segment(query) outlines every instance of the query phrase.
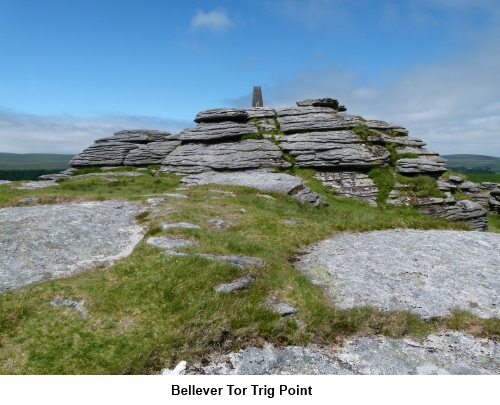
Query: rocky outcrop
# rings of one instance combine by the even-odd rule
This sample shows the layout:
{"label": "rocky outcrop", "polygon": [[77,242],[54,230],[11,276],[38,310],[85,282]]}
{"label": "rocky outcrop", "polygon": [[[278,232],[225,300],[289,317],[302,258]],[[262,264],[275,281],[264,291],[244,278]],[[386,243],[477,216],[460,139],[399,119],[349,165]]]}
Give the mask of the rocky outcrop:
{"label": "rocky outcrop", "polygon": [[488,199],[489,207],[490,211],[495,213],[500,214],[500,188],[495,188],[495,189],[491,191],[489,201]]}
{"label": "rocky outcrop", "polygon": [[[346,108],[333,98],[319,98],[297,102],[297,106],[274,109],[261,107],[243,108],[219,108],[200,111],[194,121],[199,125],[183,130],[177,135],[151,130],[119,131],[112,137],[100,139],[70,162],[73,167],[116,165],[135,166],[161,164],[160,171],[191,175],[214,174],[198,177],[189,176],[186,181],[192,183],[209,181],[224,184],[250,185],[264,191],[268,191],[260,182],[276,183],[269,171],[256,170],[296,167],[317,169],[316,177],[340,195],[364,201],[376,206],[378,190],[374,182],[367,175],[371,169],[391,166],[396,152],[395,172],[407,176],[425,175],[437,179],[439,189],[446,194],[443,198],[418,198],[403,185],[392,190],[386,203],[397,205],[415,205],[420,211],[433,217],[440,217],[466,221],[473,229],[480,230],[486,227],[485,211],[479,206],[498,212],[498,198],[489,194],[493,188],[468,182],[438,179],[446,171],[445,160],[435,152],[424,148],[426,142],[410,137],[406,128],[380,120],[366,120],[360,116],[338,113]],[[321,204],[318,196],[299,181],[301,187],[288,189],[284,191],[300,201]],[[470,195],[475,204],[457,203],[452,194],[456,191]],[[249,180],[253,172],[257,181]],[[239,175],[234,172],[252,172]]]}
{"label": "rocky outcrop", "polygon": [[232,142],[216,144],[194,143],[185,144],[178,147],[164,159],[162,167],[160,171],[165,172],[196,173],[200,173],[209,170],[246,170],[257,169],[260,167],[290,167],[289,163],[285,161],[279,148],[274,144],[268,140],[261,140],[249,139],[238,142]]}
{"label": "rocky outcrop", "polygon": [[95,143],[73,158],[69,163],[73,168],[96,166],[144,165],[151,164],[159,164],[167,154],[171,152],[179,142],[174,140],[170,133],[153,130],[129,130],[116,132],[112,137],[97,139]]}

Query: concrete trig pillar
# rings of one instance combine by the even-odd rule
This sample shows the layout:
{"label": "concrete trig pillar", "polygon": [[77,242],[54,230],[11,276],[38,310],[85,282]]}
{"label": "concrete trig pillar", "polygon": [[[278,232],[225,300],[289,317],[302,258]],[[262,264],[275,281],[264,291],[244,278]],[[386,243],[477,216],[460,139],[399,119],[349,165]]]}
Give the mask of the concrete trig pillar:
{"label": "concrete trig pillar", "polygon": [[261,87],[259,86],[254,86],[253,90],[252,107],[263,107],[263,103]]}

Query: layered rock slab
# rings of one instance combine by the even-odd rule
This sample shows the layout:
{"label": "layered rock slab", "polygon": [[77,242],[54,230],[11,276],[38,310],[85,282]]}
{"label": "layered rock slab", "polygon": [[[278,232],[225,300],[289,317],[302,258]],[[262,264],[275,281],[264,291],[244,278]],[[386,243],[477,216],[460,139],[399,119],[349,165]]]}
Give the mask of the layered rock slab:
{"label": "layered rock slab", "polygon": [[46,205],[23,207],[0,208],[0,292],[51,279],[66,276],[83,269],[88,268],[100,262],[114,260],[128,255],[141,239],[143,231],[142,227],[135,225],[135,215],[139,210],[139,206],[119,201],[106,201],[76,204]]}
{"label": "layered rock slab", "polygon": [[276,139],[280,143],[280,147],[285,151],[290,153],[295,159],[295,163],[300,167],[337,168],[364,168],[368,169],[388,164],[390,154],[387,149],[379,145],[366,145],[363,141],[363,139],[350,130],[342,130],[340,131],[334,131],[303,133],[285,136],[277,136]]}
{"label": "layered rock slab", "polygon": [[195,143],[190,143],[179,146],[164,159],[160,172],[199,173],[212,170],[246,170],[257,169],[261,167],[288,167],[291,165],[283,159],[281,151],[278,147],[268,140],[261,140],[250,139],[239,142],[228,142],[215,144]]}
{"label": "layered rock slab", "polygon": [[302,202],[308,201],[314,206],[320,205],[321,201],[318,194],[314,192],[304,185],[300,178],[288,174],[280,173],[275,173],[265,170],[253,170],[241,172],[209,172],[188,176],[180,181],[188,185],[200,185],[213,184],[242,186],[255,188],[265,192],[280,192],[288,194]]}
{"label": "layered rock slab", "polygon": [[408,310],[424,318],[449,315],[452,309],[464,309],[484,318],[500,316],[500,277],[498,273],[500,258],[500,235],[488,233],[473,233],[469,232],[402,229],[370,232],[359,234],[343,233],[311,247],[306,255],[301,257],[297,264],[298,269],[311,277],[314,282],[325,286],[325,290],[336,306],[343,309],[361,306],[375,306],[383,310]]}
{"label": "layered rock slab", "polygon": [[500,375],[500,343],[486,339],[482,339],[458,332],[447,332],[437,335],[431,335],[422,341],[414,341],[407,339],[393,339],[382,337],[361,337],[347,341],[343,347],[328,351],[315,348],[307,348],[292,346],[278,349],[271,346],[263,348],[249,347],[226,356],[223,362],[212,363],[206,366],[199,365],[189,368],[187,374],[244,375],[339,375],[344,374],[371,375]]}
{"label": "layered rock slab", "polygon": [[222,122],[214,122],[202,123],[195,127],[186,129],[180,132],[177,138],[183,141],[197,142],[202,141],[219,141],[228,139],[241,137],[245,135],[257,134],[257,130],[255,126],[251,124],[228,121],[224,121]]}

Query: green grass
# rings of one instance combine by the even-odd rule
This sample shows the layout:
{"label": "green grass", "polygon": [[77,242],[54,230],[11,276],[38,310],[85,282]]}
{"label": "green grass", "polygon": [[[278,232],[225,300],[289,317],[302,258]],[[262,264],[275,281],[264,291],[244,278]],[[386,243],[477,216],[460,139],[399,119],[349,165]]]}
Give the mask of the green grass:
{"label": "green grass", "polygon": [[[231,191],[236,195],[218,194],[219,200],[211,200],[213,185],[188,188],[189,199],[168,203],[153,215],[141,214],[137,218],[150,235],[177,236],[198,242],[197,246],[185,248],[186,252],[252,256],[266,260],[264,268],[250,267],[241,271],[222,262],[211,261],[195,256],[167,256],[142,241],[130,255],[108,268],[98,266],[70,277],[49,281],[0,294],[0,374],[132,374],[157,373],[163,367],[172,367],[181,360],[205,362],[210,354],[225,353],[252,345],[304,345],[309,344],[328,345],[347,336],[380,334],[392,337],[414,336],[419,337],[447,328],[469,331],[477,336],[500,336],[499,320],[484,320],[465,313],[425,321],[405,311],[383,312],[371,307],[338,310],[307,277],[294,269],[291,263],[298,250],[342,231],[361,232],[382,229],[404,228],[465,230],[468,226],[443,220],[433,220],[411,207],[372,207],[363,202],[337,197],[314,176],[314,170],[295,168],[295,174],[301,176],[309,187],[323,195],[330,206],[315,208],[279,193],[270,193],[276,200],[268,200],[255,196],[256,190],[242,187],[216,186],[222,190]],[[142,204],[146,198],[142,195],[170,192],[179,186],[179,176],[164,173],[160,176],[122,177],[114,184],[95,177],[62,180],[59,187],[36,190],[16,190],[8,185],[0,186],[0,206],[19,205],[18,199],[28,195],[36,195],[42,203],[113,199],[120,198]],[[271,294],[299,309],[298,317],[306,326],[302,327],[291,321],[283,321],[263,304]],[[227,295],[214,293],[214,286],[245,274],[257,277],[252,288]],[[50,306],[53,297],[85,300],[84,306],[90,315],[86,320],[71,308]],[[171,222],[180,221],[198,224],[202,229],[161,229],[162,221]],[[209,221],[215,217],[235,225],[226,229],[214,229]],[[388,172],[381,171],[374,176],[388,183]],[[302,226],[289,226],[282,219],[291,219],[301,222]],[[417,180],[418,186],[425,190],[426,180]]]}
{"label": "green grass", "polygon": [[441,192],[438,187],[436,181],[432,177],[428,176],[422,175],[411,177],[404,176],[400,174],[396,175],[398,181],[403,184],[408,185],[407,190],[410,190],[417,197],[425,197],[444,198],[447,196]]}
{"label": "green grass", "polygon": [[488,224],[490,232],[500,233],[500,215],[496,214],[487,214],[488,222]]}
{"label": "green grass", "polygon": [[368,174],[371,179],[372,179],[379,190],[376,201],[379,206],[385,205],[390,193],[394,187],[396,179],[395,174],[393,169],[389,167],[385,168],[376,168],[371,170]]}

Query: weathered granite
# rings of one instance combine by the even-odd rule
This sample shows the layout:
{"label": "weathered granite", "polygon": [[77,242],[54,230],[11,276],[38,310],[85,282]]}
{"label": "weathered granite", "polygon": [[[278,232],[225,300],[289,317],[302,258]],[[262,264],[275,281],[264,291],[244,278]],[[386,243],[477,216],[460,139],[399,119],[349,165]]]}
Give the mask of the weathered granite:
{"label": "weathered granite", "polygon": [[314,177],[320,180],[322,184],[331,187],[333,191],[342,196],[366,202],[373,206],[377,205],[376,200],[379,190],[371,178],[367,174],[359,172],[317,172]]}
{"label": "weathered granite", "polygon": [[201,141],[220,141],[233,138],[238,138],[244,135],[257,134],[257,131],[255,126],[251,124],[228,121],[218,122],[202,123],[195,127],[185,129],[179,133],[178,138],[182,141],[198,142]]}
{"label": "weathered granite", "polygon": [[486,231],[488,228],[488,224],[486,216],[486,210],[477,202],[466,200],[459,201],[453,204],[445,204],[445,199],[439,198],[417,198],[415,204],[420,212],[430,216],[432,218],[444,218],[452,220],[465,222],[470,226],[472,230],[479,231]]}
{"label": "weathered granite", "polygon": [[278,111],[278,120],[281,129],[284,133],[303,132],[309,132],[325,130],[339,130],[352,128],[361,124],[358,117],[345,114],[335,114],[322,112],[297,115],[292,115],[282,116]]}
{"label": "weathered granite", "polygon": [[203,110],[197,114],[194,120],[197,123],[213,122],[222,121],[245,121],[250,117],[245,109],[229,108],[217,108],[215,109]]}
{"label": "weathered granite", "polygon": [[164,229],[175,228],[194,229],[202,229],[201,227],[197,225],[184,222],[180,222],[176,223],[162,223],[162,228]]}
{"label": "weathered granite", "polygon": [[346,130],[344,131],[335,131],[304,133],[285,136],[277,136],[276,140],[280,142],[280,147],[295,158],[295,163],[301,167],[334,168],[364,168],[368,169],[385,165],[389,162],[390,154],[388,150],[384,147],[379,145],[366,145],[361,138],[352,131]]}
{"label": "weathered granite", "polygon": [[163,132],[156,130],[138,129],[136,130],[125,130],[116,132],[112,137],[101,138],[96,140],[95,143],[123,142],[135,143],[139,144],[153,142],[161,142],[165,141],[170,138],[172,138],[172,134],[167,132]]}
{"label": "weathered granite", "polygon": [[229,142],[217,144],[189,143],[178,147],[166,157],[160,170],[162,172],[193,173],[199,173],[212,170],[242,170],[257,169],[261,167],[288,167],[291,165],[283,159],[280,149],[270,141],[264,139],[262,140],[249,139],[239,142]]}
{"label": "weathered granite", "polygon": [[251,285],[255,282],[255,278],[254,278],[250,276],[247,276],[240,278],[233,281],[229,283],[219,285],[215,287],[215,291],[219,293],[229,293],[233,291],[245,289]]}
{"label": "weathered granite", "polygon": [[478,233],[474,232],[398,229],[355,234],[343,233],[321,242],[309,248],[307,253],[298,260],[296,266],[318,284],[323,285],[323,290],[338,308],[349,308],[361,306],[375,306],[387,311],[398,310],[408,310],[424,318],[449,315],[452,308],[464,309],[484,318],[500,316],[500,279],[498,275],[498,264],[500,260],[500,235],[492,233]]}
{"label": "weathered granite", "polygon": [[139,146],[137,149],[132,149],[125,157],[123,164],[127,166],[152,165],[157,164],[161,164],[165,157],[175,149],[180,143],[179,141],[169,141],[165,142],[151,142],[147,144]]}
{"label": "weathered granite", "polygon": [[320,107],[306,106],[304,107],[289,107],[279,108],[275,109],[277,117],[295,116],[300,115],[306,115],[322,113],[329,114],[336,114],[331,108],[324,107]]}
{"label": "weathered granite", "polygon": [[308,106],[321,107],[328,107],[334,109],[338,111],[346,111],[345,105],[339,104],[338,100],[332,98],[326,97],[324,98],[312,99],[308,99],[301,101],[296,102],[297,106],[302,107]]}
{"label": "weathered granite", "polygon": [[411,146],[421,147],[426,145],[426,143],[421,140],[417,138],[413,138],[408,136],[393,136],[381,133],[379,133],[382,140],[389,144],[394,144],[397,146],[406,146],[413,147]]}
{"label": "weathered granite", "polygon": [[400,159],[396,162],[396,166],[395,168],[396,172],[403,174],[429,174],[434,175],[441,174],[447,171],[443,163],[439,163],[425,157],[415,158],[416,159],[406,158]]}
{"label": "weathered granite", "polygon": [[249,108],[245,109],[249,119],[258,118],[273,118],[274,116],[274,110],[270,108],[262,107],[252,107],[254,108]]}
{"label": "weathered granite", "polygon": [[19,189],[29,189],[27,190],[33,189],[37,189],[55,186],[59,186],[59,184],[54,180],[42,180],[40,181],[34,181],[21,183],[21,186],[17,187],[14,188]]}
{"label": "weathered granite", "polygon": [[183,247],[193,246],[197,243],[184,239],[180,238],[176,239],[165,237],[151,237],[145,242],[150,245],[157,247],[161,249],[173,249]]}
{"label": "weathered granite", "polygon": [[102,142],[100,143],[95,143],[73,158],[69,163],[73,167],[97,166],[118,165],[123,165],[126,157],[131,150],[139,148],[138,144],[127,142]]}
{"label": "weathered granite", "polygon": [[72,274],[77,271],[89,268],[100,262],[108,262],[124,257],[129,254],[142,237],[143,228],[135,224],[135,216],[139,210],[138,206],[126,202],[116,201],[107,201],[53,205],[37,205],[26,207],[12,207],[0,209],[0,291],[12,289]]}
{"label": "weathered granite", "polygon": [[358,337],[352,340],[347,340],[343,346],[323,349],[291,346],[280,349],[269,346],[263,348],[249,347],[236,353],[230,353],[205,366],[196,364],[188,368],[187,374],[242,375],[340,375],[344,374],[369,375],[470,375],[478,374],[489,375],[500,375],[500,342],[475,337],[458,332],[450,331],[439,334],[434,334],[421,341],[415,341],[408,339],[393,339],[380,336],[372,337]]}
{"label": "weathered granite", "polygon": [[495,189],[491,191],[489,200],[488,201],[489,206],[489,210],[494,213],[500,214],[500,188],[495,188]]}
{"label": "weathered granite", "polygon": [[298,199],[305,196],[302,194],[297,195],[298,192],[304,189],[306,194],[310,195],[314,195],[315,199],[313,205],[317,205],[322,204],[318,194],[307,190],[300,178],[288,174],[280,173],[275,173],[265,170],[251,170],[253,171],[235,172],[209,172],[187,176],[181,182],[191,185],[220,184],[223,185],[235,185],[256,188],[265,192],[281,192],[290,194],[293,198],[296,194]]}

